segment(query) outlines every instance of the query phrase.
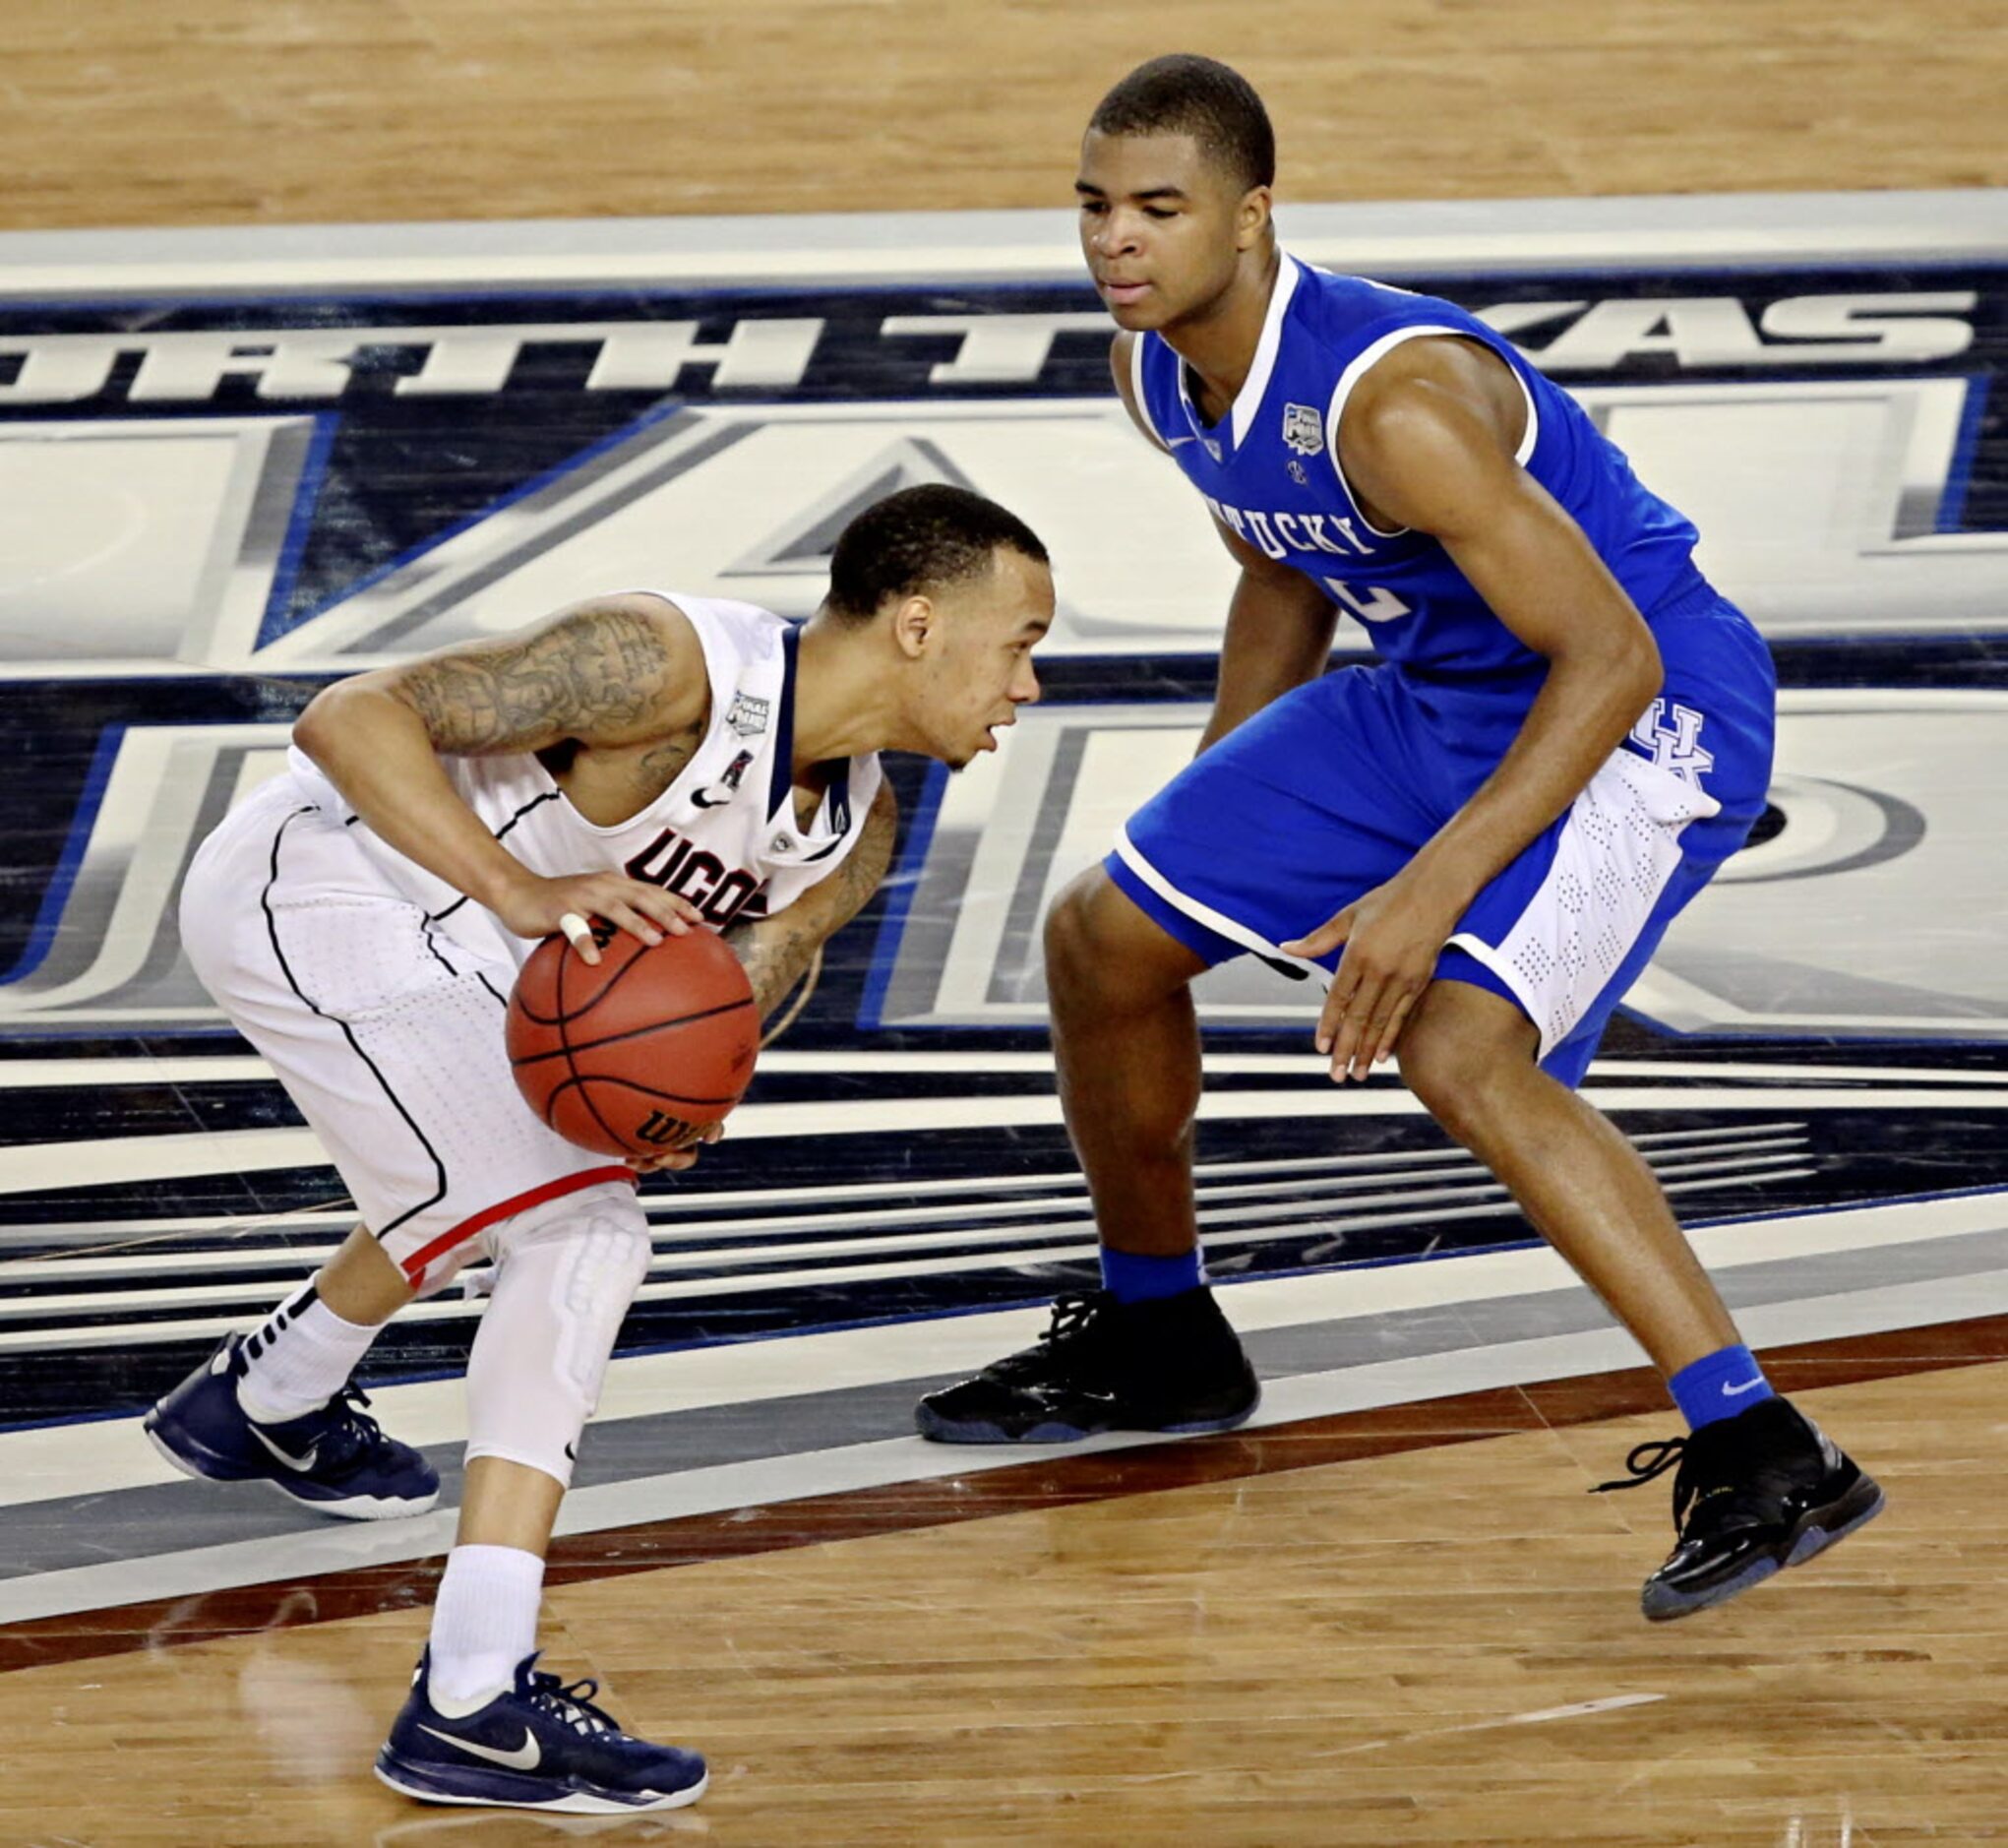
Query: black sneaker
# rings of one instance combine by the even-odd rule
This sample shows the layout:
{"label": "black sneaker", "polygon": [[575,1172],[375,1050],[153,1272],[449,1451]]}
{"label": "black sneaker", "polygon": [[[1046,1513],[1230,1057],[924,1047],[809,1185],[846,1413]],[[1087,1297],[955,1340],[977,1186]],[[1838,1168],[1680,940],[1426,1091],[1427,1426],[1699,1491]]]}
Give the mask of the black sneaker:
{"label": "black sneaker", "polygon": [[1104,1291],[1063,1295],[1054,1304],[1051,1324],[1034,1346],[1004,1358],[973,1377],[922,1398],[915,1414],[920,1434],[935,1442],[970,1444],[1036,1444],[1068,1442],[1114,1429],[1186,1434],[1224,1431],[1244,1424],[1259,1404],[1260,1386],[1236,1336],[1205,1286],[1165,1298],[1126,1306]]}
{"label": "black sneaker", "polygon": [[1672,1620],[1725,1601],[1787,1568],[1810,1559],[1871,1519],[1885,1505],[1880,1487],[1785,1399],[1773,1397],[1686,1436],[1640,1445],[1626,1457],[1627,1479],[1598,1485],[1597,1492],[1636,1488],[1678,1464],[1672,1501],[1678,1541],[1666,1563],[1645,1581],[1640,1599],[1648,1620]]}

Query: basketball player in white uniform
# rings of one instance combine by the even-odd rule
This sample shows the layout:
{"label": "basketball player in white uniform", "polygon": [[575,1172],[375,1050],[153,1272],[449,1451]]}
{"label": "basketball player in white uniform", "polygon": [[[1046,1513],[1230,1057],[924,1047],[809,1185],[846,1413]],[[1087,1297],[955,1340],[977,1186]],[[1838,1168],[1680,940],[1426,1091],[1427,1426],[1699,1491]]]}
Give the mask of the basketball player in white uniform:
{"label": "basketball player in white uniform", "polygon": [[[376,1767],[387,1783],[424,1800],[600,1813],[681,1806],[702,1793],[701,1757],[626,1736],[578,1686],[533,1668],[544,1551],[622,1319],[651,1256],[631,1167],[566,1142],[539,1121],[515,1088],[502,1037],[509,986],[535,942],[562,929],[592,961],[591,916],[655,943],[665,933],[719,929],[745,964],[763,1015],[788,992],[821,943],[865,903],[889,863],[897,814],[875,754],[893,748],[966,764],[1038,693],[1029,652],[1053,620],[1053,589],[1044,547],[1011,514],[964,490],[926,486],[887,497],[853,520],[833,550],[829,595],[801,629],[754,606],[676,594],[629,592],[581,603],[529,630],[358,676],[323,691],[296,724],[291,767],[228,816],[193,861],[182,899],[182,935],[195,968],[320,1136],[359,1206],[362,1222],[318,1275],[250,1334],[235,1334],[148,1416],[149,1436],[181,1469],[214,1479],[264,1481],[327,1513],[364,1519],[425,1511],[437,1496],[437,1471],[363,1413],[350,1377],[388,1317],[479,1254],[495,1262],[495,1285],[469,1359],[466,1486],[424,1658]],[[698,1157],[687,1145],[644,1165],[684,1168]]]}

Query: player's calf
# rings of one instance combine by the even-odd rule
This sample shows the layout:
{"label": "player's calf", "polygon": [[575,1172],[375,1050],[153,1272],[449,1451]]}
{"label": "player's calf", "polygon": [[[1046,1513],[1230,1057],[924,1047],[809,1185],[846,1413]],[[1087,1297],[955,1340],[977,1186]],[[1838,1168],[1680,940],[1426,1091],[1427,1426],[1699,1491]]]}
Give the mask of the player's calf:
{"label": "player's calf", "polygon": [[418,1449],[388,1437],[363,1409],[370,1401],[351,1384],[303,1415],[277,1422],[259,1422],[245,1409],[238,1391],[246,1371],[245,1335],[227,1335],[209,1359],[153,1406],[142,1428],[162,1455],[184,1474],[217,1481],[260,1481],[319,1512],[348,1519],[379,1519],[427,1512],[438,1499],[439,1473]]}

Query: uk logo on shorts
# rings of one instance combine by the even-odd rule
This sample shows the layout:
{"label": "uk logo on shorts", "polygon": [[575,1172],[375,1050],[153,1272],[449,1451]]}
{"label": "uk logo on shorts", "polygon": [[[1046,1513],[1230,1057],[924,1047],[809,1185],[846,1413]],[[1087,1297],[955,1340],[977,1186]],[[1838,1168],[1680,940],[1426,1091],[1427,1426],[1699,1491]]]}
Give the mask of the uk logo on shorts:
{"label": "uk logo on shorts", "polygon": [[1307,456],[1318,454],[1325,447],[1321,414],[1315,407],[1290,402],[1285,405],[1282,426],[1283,439],[1290,449]]}
{"label": "uk logo on shorts", "polygon": [[1655,765],[1672,771],[1699,790],[1702,774],[1714,767],[1714,755],[1701,747],[1699,739],[1706,718],[1699,710],[1674,703],[1669,715],[1667,701],[1656,697],[1632,728],[1631,737],[1640,746],[1652,752]]}

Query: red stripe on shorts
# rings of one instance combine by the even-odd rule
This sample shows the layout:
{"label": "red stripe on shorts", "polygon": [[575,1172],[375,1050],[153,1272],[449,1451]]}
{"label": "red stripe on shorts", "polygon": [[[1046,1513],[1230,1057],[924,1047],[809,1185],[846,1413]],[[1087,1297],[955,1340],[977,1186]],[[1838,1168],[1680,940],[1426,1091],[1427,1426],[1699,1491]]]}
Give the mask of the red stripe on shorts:
{"label": "red stripe on shorts", "polygon": [[400,1263],[407,1280],[416,1285],[432,1261],[498,1221],[566,1195],[611,1180],[626,1180],[639,1187],[639,1175],[622,1163],[588,1169],[526,1191],[489,1206],[437,1237]]}

